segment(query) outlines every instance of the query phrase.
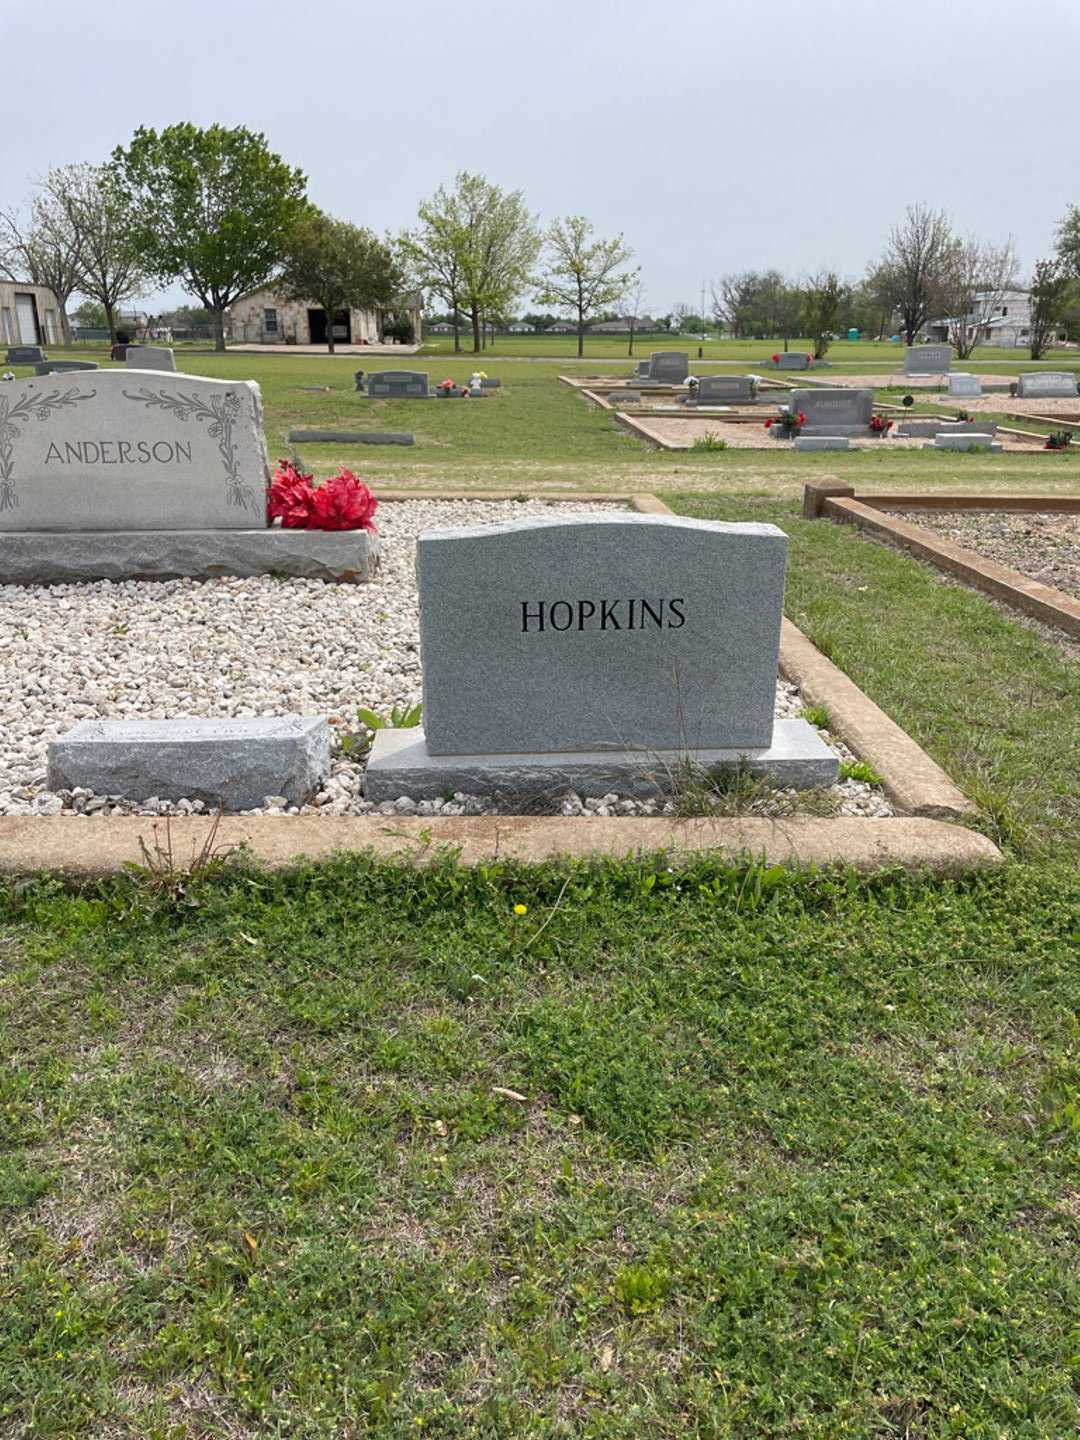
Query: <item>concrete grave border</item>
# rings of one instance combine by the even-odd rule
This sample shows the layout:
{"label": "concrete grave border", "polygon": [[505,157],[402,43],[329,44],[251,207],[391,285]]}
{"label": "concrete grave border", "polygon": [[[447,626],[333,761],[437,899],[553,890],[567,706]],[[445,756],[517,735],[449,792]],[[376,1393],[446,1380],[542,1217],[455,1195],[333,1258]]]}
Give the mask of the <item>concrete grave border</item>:
{"label": "concrete grave border", "polygon": [[[79,821],[72,817],[0,816],[0,873],[25,874],[44,869],[78,879],[121,873],[128,865],[145,863],[144,851],[167,827],[178,865],[188,863],[212,834],[218,847],[243,846],[254,859],[275,868],[354,850],[419,862],[443,859],[449,849],[465,866],[500,859],[538,863],[560,857],[614,857],[662,853],[674,863],[710,854],[727,863],[756,859],[797,867],[845,864],[865,873],[894,867],[949,875],[1001,865],[1005,859],[990,839],[958,821],[971,820],[978,809],[926,753],[785,617],[782,624],[779,669],[811,702],[827,706],[831,729],[880,773],[885,791],[901,814],[891,818],[769,819],[750,817],[703,819],[572,817],[413,817],[225,816],[219,820],[186,816],[165,821],[141,815]],[[413,499],[540,499],[552,505],[585,501],[623,502],[643,514],[674,514],[660,498],[650,493],[590,492],[556,496],[533,488],[492,492],[383,490],[378,498],[389,503]]]}
{"label": "concrete grave border", "polygon": [[1076,637],[1080,637],[1080,601],[1060,590],[1044,584],[924,528],[886,513],[893,509],[978,510],[983,511],[1080,513],[1080,497],[915,495],[897,496],[876,494],[857,497],[853,486],[810,484],[805,487],[803,513],[807,518],[827,518],[851,523],[877,537],[905,549],[1007,605]]}

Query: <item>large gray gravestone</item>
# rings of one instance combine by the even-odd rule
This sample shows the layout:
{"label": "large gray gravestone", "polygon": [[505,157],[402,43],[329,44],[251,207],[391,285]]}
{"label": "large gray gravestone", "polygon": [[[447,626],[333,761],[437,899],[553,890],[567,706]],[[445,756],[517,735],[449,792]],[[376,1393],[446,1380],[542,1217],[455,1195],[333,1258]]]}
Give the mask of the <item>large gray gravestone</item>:
{"label": "large gray gravestone", "polygon": [[1018,378],[1018,398],[1075,398],[1078,392],[1076,375],[1060,372],[1030,372],[1021,374]]}
{"label": "large gray gravestone", "polygon": [[16,380],[0,388],[0,531],[102,531],[240,529],[265,526],[269,471],[263,437],[261,397],[256,383],[109,369]]}
{"label": "large gray gravestone", "polygon": [[773,720],[787,537],[773,525],[699,521],[673,516],[603,514],[424,532],[417,543],[425,729],[377,732],[365,778],[369,798],[426,797],[456,789],[529,793],[597,786],[647,794],[668,788],[681,764],[747,763],[795,785],[830,784],[837,774],[837,758],[804,720]]}
{"label": "large gray gravestone", "polygon": [[806,413],[806,429],[812,431],[816,427],[832,425],[843,428],[830,432],[836,434],[849,427],[864,428],[868,426],[873,414],[874,394],[873,389],[839,388],[832,389],[805,389],[790,391],[786,401],[793,411]]}
{"label": "large gray gravestone", "polygon": [[725,405],[750,402],[755,398],[756,386],[752,378],[747,376],[734,376],[706,375],[699,378],[696,397],[698,405]]}
{"label": "large gray gravestone", "polygon": [[319,787],[330,770],[330,730],[325,717],[291,717],[282,718],[83,721],[48,747],[48,785],[53,790],[84,787],[99,795],[121,795],[128,799],[199,800],[231,810],[259,809],[268,795],[284,796],[290,805],[303,805]]}
{"label": "large gray gravestone", "polygon": [[583,519],[533,519],[496,526],[424,532],[417,545],[426,736],[431,753],[564,751],[635,747],[768,745],[772,728],[787,537],[771,525],[734,525],[661,516],[600,515]]}
{"label": "large gray gravestone", "polygon": [[804,352],[780,352],[777,357],[776,365],[779,370],[805,370],[810,368],[810,356]]}
{"label": "large gray gravestone", "polygon": [[47,358],[41,346],[32,345],[30,346],[12,346],[6,351],[5,364],[15,364],[19,365],[38,364]]}
{"label": "large gray gravestone", "polygon": [[950,370],[952,353],[950,345],[939,345],[906,346],[905,355],[904,373],[908,375],[927,375],[948,374]]}
{"label": "large gray gravestone", "polygon": [[429,378],[427,372],[403,371],[371,372],[367,378],[367,394],[373,398],[429,398]]}
{"label": "large gray gravestone", "polygon": [[141,345],[129,345],[126,350],[126,364],[128,368],[168,372],[176,372],[175,354],[172,348]]}
{"label": "large gray gravestone", "polygon": [[647,377],[655,383],[678,384],[685,382],[689,373],[689,357],[687,352],[653,352],[650,357]]}

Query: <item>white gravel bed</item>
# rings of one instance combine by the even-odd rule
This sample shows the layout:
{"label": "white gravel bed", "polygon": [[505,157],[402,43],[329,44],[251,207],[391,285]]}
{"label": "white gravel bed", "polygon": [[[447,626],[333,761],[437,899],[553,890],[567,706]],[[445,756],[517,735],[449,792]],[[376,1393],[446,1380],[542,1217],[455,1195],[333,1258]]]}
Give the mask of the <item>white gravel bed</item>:
{"label": "white gravel bed", "polygon": [[[311,580],[277,578],[115,582],[33,587],[0,586],[0,815],[190,814],[204,811],[202,802],[132,801],[80,791],[52,793],[46,789],[47,744],[83,719],[233,718],[290,714],[326,714],[342,736],[356,731],[358,705],[380,713],[417,703],[421,695],[418,604],[414,572],[415,537],[426,528],[488,523],[553,512],[545,501],[416,500],[382,504],[376,516],[383,543],[383,562],[376,580],[362,585],[337,585]],[[333,815],[372,813],[361,795],[363,766],[338,751],[326,786],[303,812]],[[836,801],[847,814],[892,814],[879,791],[851,780],[836,788]],[[612,801],[607,797],[578,797],[568,813],[661,813],[653,802]],[[408,802],[398,813],[484,813],[492,807],[489,799],[463,796],[447,802]],[[781,680],[777,694],[777,715],[798,713],[798,692]],[[560,502],[559,513],[622,510],[619,504],[587,504]],[[280,797],[268,796],[261,813],[285,813]]]}

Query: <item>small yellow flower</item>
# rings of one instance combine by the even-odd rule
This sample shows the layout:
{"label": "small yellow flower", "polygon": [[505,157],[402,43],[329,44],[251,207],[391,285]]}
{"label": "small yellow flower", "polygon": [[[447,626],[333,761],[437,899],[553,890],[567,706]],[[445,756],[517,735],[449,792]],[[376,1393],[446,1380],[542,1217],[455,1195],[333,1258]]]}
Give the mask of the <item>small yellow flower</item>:
{"label": "small yellow flower", "polygon": [[519,916],[527,914],[528,909],[527,905],[519,903],[513,907],[514,914]]}

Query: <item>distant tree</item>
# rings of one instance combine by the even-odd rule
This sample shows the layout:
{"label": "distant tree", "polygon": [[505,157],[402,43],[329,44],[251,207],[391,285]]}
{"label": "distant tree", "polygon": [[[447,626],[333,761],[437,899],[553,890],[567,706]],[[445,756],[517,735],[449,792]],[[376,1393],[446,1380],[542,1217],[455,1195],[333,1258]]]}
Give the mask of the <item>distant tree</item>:
{"label": "distant tree", "polygon": [[1055,233],[1057,258],[1063,272],[1072,280],[1080,280],[1080,206],[1070,205],[1065,215],[1059,223]]}
{"label": "distant tree", "polygon": [[75,308],[72,317],[79,328],[94,329],[107,329],[108,323],[106,313],[100,302],[89,300],[84,300]]}
{"label": "distant tree", "polygon": [[22,279],[50,289],[57,298],[63,343],[70,344],[72,336],[67,311],[71,295],[78,292],[84,240],[78,219],[63,201],[71,174],[77,174],[81,167],[71,166],[51,170],[42,182],[32,202],[29,221],[24,224],[15,211],[0,211],[0,271],[12,279]]}
{"label": "distant tree", "polygon": [[843,288],[837,274],[828,270],[810,278],[802,286],[801,309],[802,329],[813,342],[815,359],[824,358],[835,333],[839,317]]}
{"label": "distant tree", "polygon": [[327,351],[334,353],[333,323],[338,311],[386,306],[400,290],[403,274],[389,246],[369,230],[332,217],[312,208],[298,220],[287,236],[279,283],[284,297],[293,301],[317,301],[326,315]]}
{"label": "distant tree", "polygon": [[630,326],[628,340],[628,356],[633,357],[635,336],[645,302],[644,287],[640,273],[638,271],[630,297],[631,313],[629,318]]}
{"label": "distant tree", "polygon": [[113,156],[114,172],[131,207],[132,240],[138,257],[149,273],[164,283],[177,280],[210,311],[217,350],[225,350],[224,319],[229,304],[270,280],[284,256],[287,239],[306,208],[304,175],[268,149],[264,136],[240,127],[211,126],[204,130],[186,122],[161,130],[139,128],[127,150],[118,147]]}
{"label": "distant tree", "polygon": [[50,203],[80,237],[77,292],[103,306],[111,342],[117,339],[117,315],[124,304],[140,296],[146,288],[148,276],[133,239],[134,218],[130,203],[109,166],[83,164],[66,166],[50,172],[47,183]]}
{"label": "distant tree", "polygon": [[852,300],[852,321],[859,331],[880,341],[893,332],[893,323],[896,312],[893,300],[892,276],[879,264],[871,266],[863,280],[854,288]]}
{"label": "distant tree", "polygon": [[465,243],[457,195],[441,186],[432,198],[421,203],[418,211],[419,225],[417,229],[404,232],[400,240],[401,252],[411,280],[420,288],[442,300],[449,307],[447,319],[453,325],[454,353],[460,353],[461,316],[465,308],[465,287],[462,257]]}
{"label": "distant tree", "polygon": [[724,275],[717,286],[712,287],[712,306],[714,321],[729,330],[733,338],[742,339],[752,332],[752,308],[754,300],[760,289],[760,279],[756,272],[747,272]]}
{"label": "distant tree", "polygon": [[559,318],[550,312],[530,312],[522,316],[523,322],[532,325],[537,332],[547,331]]}
{"label": "distant tree", "polygon": [[891,305],[900,313],[907,344],[913,344],[926,320],[942,307],[947,265],[956,242],[946,215],[919,204],[908,207],[902,220],[892,227],[878,270],[879,279]]}
{"label": "distant tree", "polygon": [[941,276],[940,299],[948,321],[949,339],[960,359],[969,359],[978,341],[981,330],[997,313],[1006,294],[1016,288],[1018,263],[1012,239],[999,246],[969,237],[963,240],[954,238],[946,253]]}
{"label": "distant tree", "polygon": [[604,307],[620,301],[635,282],[639,272],[626,268],[633,255],[621,236],[609,238],[594,238],[594,226],[584,217],[575,215],[553,221],[547,232],[545,243],[544,269],[537,295],[538,302],[568,309],[576,316],[578,356],[583,355],[585,326],[588,319]]}
{"label": "distant tree", "polygon": [[1032,360],[1041,359],[1047,347],[1054,338],[1066,312],[1071,282],[1064,263],[1060,258],[1047,258],[1036,261],[1030,288],[1030,355]]}

